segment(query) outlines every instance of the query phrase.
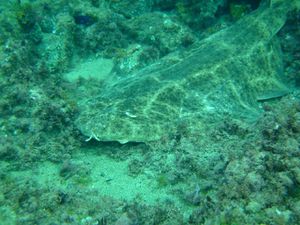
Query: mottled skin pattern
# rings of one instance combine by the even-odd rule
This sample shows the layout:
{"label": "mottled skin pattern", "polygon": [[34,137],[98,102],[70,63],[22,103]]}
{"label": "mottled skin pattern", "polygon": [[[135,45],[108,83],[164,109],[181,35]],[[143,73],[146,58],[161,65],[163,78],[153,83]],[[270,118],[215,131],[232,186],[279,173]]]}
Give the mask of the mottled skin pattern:
{"label": "mottled skin pattern", "polygon": [[76,123],[83,134],[101,141],[117,141],[121,143],[132,142],[146,142],[158,140],[164,136],[176,132],[177,124],[183,120],[191,121],[200,119],[205,123],[208,118],[217,118],[225,113],[236,115],[259,112],[256,100],[257,95],[266,90],[278,89],[283,87],[279,78],[281,69],[281,59],[279,47],[274,37],[278,31],[284,24],[286,14],[290,6],[287,2],[266,8],[261,8],[240,20],[234,25],[215,34],[199,42],[191,49],[175,60],[164,59],[158,64],[150,66],[139,72],[108,83],[98,96],[93,96],[89,99],[79,102],[82,111]]}

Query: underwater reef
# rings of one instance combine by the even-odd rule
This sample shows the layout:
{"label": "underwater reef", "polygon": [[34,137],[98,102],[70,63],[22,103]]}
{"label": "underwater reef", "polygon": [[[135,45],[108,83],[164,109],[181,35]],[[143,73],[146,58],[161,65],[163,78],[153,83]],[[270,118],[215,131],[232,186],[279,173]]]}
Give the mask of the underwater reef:
{"label": "underwater reef", "polygon": [[269,225],[300,224],[300,22],[298,1],[232,0],[151,0],[147,1],[113,0],[8,0],[0,4],[0,225],[70,224],[79,225],[243,225],[264,224]]}

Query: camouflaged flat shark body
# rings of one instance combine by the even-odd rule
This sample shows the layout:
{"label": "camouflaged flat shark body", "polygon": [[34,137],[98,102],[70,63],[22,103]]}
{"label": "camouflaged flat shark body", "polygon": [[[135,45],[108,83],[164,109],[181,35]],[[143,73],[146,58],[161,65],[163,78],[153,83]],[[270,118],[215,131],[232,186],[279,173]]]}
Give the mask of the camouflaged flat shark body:
{"label": "camouflaged flat shark body", "polygon": [[99,95],[80,101],[79,106],[81,111],[76,123],[78,127],[85,136],[101,141],[117,141],[121,143],[134,142],[146,142],[158,140],[164,136],[176,131],[177,124],[184,120],[191,122],[202,119],[203,124],[208,123],[210,119],[227,114],[238,116],[242,113],[258,111],[257,95],[267,89],[274,90],[283,86],[280,77],[282,69],[280,50],[278,43],[274,37],[285,22],[287,13],[292,5],[286,1],[267,8],[261,8],[243,18],[231,27],[222,30],[199,42],[190,50],[175,60],[165,59],[138,72],[112,82],[108,82],[103,90],[99,90]]}

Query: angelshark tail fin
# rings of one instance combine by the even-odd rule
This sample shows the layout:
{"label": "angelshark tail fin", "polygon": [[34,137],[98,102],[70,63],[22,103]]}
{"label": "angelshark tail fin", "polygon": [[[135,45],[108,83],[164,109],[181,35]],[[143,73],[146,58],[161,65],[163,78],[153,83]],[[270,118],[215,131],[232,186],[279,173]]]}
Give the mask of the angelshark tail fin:
{"label": "angelshark tail fin", "polygon": [[291,4],[289,5],[293,8],[292,9],[300,10],[300,1],[298,0],[288,0],[290,1],[284,0],[268,0],[269,2],[269,6],[272,7],[273,7],[279,4]]}

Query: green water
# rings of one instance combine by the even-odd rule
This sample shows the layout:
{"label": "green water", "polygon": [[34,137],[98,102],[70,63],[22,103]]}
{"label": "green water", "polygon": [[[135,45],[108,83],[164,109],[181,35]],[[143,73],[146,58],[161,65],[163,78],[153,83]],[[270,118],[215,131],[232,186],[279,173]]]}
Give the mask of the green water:
{"label": "green water", "polygon": [[269,225],[300,224],[300,55],[300,42],[299,1],[219,0],[138,1],[122,0],[55,0],[0,1],[0,225],[58,225],[62,224],[87,225],[227,225],[264,224]]}

